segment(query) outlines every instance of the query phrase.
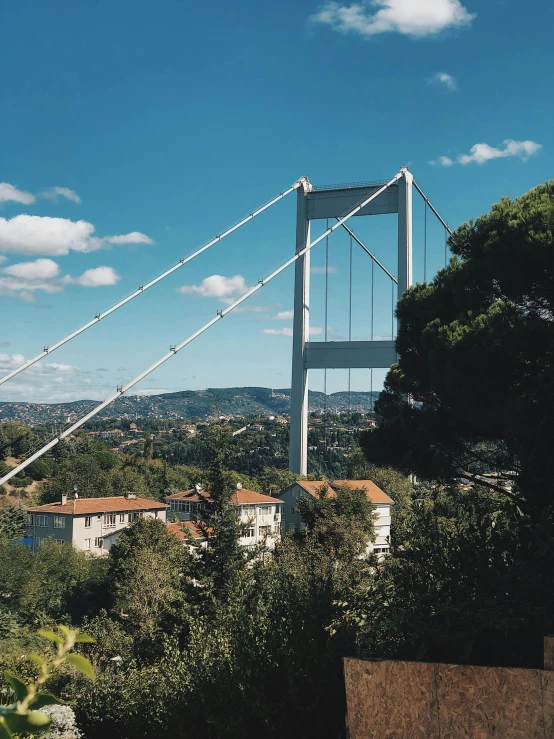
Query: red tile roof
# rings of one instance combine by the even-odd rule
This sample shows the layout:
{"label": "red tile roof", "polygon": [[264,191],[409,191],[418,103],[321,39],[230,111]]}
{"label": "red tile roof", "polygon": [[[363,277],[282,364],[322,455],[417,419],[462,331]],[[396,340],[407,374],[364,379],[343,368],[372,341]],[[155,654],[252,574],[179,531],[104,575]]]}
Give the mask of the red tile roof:
{"label": "red tile roof", "polygon": [[357,489],[361,489],[365,490],[367,499],[376,504],[384,504],[393,505],[394,501],[388,496],[374,483],[370,480],[344,480],[324,481],[297,481],[297,484],[302,487],[305,491],[315,496],[325,486],[329,487],[328,497],[336,497],[336,490],[342,487],[348,487],[353,490]]}
{"label": "red tile roof", "polygon": [[[279,499],[242,488],[235,491],[231,497],[230,502],[236,505],[257,504],[278,504],[284,502]],[[194,488],[193,490],[183,491],[166,497],[165,500],[181,500],[195,502],[200,502],[209,499],[209,492],[203,489],[199,495]]]}
{"label": "red tile roof", "polygon": [[115,497],[93,498],[80,498],[76,500],[73,499],[64,504],[60,502],[31,507],[25,509],[30,512],[63,514],[72,515],[79,515],[110,512],[123,512],[143,510],[153,510],[168,509],[168,504],[138,497],[134,499],[123,496],[113,496]]}
{"label": "red tile roof", "polygon": [[188,538],[182,527],[187,528],[189,534],[195,539],[204,539],[205,537],[203,533],[195,523],[191,521],[186,521],[178,523],[170,523],[166,524],[168,531],[173,534],[179,539],[184,540]]}

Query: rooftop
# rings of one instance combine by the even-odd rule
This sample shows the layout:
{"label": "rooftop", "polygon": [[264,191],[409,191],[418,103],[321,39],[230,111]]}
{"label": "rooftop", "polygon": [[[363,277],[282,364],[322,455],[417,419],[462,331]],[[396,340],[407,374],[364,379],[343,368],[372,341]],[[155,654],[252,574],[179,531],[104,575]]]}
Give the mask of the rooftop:
{"label": "rooftop", "polygon": [[[280,499],[258,493],[256,492],[242,488],[236,490],[231,497],[230,502],[235,505],[260,504],[278,504],[283,502]],[[210,498],[210,493],[206,490],[201,490],[199,494],[194,488],[190,490],[184,491],[166,497],[165,500],[182,500],[194,502],[200,502]]]}
{"label": "rooftop", "polygon": [[180,540],[184,540],[188,538],[184,530],[185,527],[193,539],[202,539],[206,537],[194,522],[190,521],[184,521],[186,522],[174,523],[170,523],[166,524],[168,531],[176,536]]}
{"label": "rooftop", "polygon": [[167,504],[143,498],[130,498],[123,496],[112,496],[114,497],[94,498],[81,498],[68,500],[66,503],[57,502],[43,505],[30,507],[25,510],[30,512],[63,514],[72,515],[79,515],[109,512],[149,510],[157,510],[169,508]]}
{"label": "rooftop", "polygon": [[348,487],[353,490],[360,489],[365,490],[367,499],[376,504],[384,504],[393,505],[394,501],[388,496],[371,480],[337,480],[333,481],[322,480],[318,481],[297,481],[297,484],[310,494],[316,496],[323,486],[330,487],[328,495],[335,498],[337,489],[343,487]]}

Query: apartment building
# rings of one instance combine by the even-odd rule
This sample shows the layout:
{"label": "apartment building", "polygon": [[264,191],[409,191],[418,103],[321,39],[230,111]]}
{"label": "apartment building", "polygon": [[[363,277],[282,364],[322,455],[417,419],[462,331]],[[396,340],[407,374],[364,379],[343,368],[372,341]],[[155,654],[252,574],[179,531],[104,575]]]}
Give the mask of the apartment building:
{"label": "apartment building", "polygon": [[[283,502],[279,499],[245,489],[239,484],[231,499],[230,503],[243,523],[248,524],[246,536],[240,538],[240,544],[244,546],[252,546],[264,543],[269,548],[273,548],[280,538]],[[209,492],[198,485],[195,488],[168,496],[164,499],[169,505],[169,516],[175,516],[181,521],[192,521],[195,517],[206,500],[209,500]]]}
{"label": "apartment building", "polygon": [[302,496],[309,495],[317,497],[323,488],[327,488],[329,497],[336,496],[336,491],[342,487],[364,490],[367,497],[375,506],[375,539],[368,547],[368,552],[373,552],[379,555],[387,554],[390,547],[389,543],[391,520],[391,507],[395,502],[370,480],[343,480],[329,481],[322,480],[318,481],[297,481],[285,489],[279,496],[284,502],[282,521],[282,533],[293,531],[299,532],[305,526],[297,508],[297,502]]}
{"label": "apartment building", "polygon": [[34,549],[38,548],[42,542],[51,539],[61,544],[70,543],[77,549],[99,556],[107,553],[123,529],[140,518],[156,518],[166,523],[167,504],[138,497],[131,492],[126,495],[101,498],[76,498],[69,500],[67,495],[63,495],[60,502],[27,508],[26,536],[32,538]]}

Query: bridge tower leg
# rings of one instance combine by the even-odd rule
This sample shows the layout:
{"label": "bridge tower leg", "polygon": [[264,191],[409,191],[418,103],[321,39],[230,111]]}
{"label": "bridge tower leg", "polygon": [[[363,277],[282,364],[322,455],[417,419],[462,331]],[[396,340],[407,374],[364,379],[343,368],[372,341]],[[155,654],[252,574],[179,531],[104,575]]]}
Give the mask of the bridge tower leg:
{"label": "bridge tower leg", "polygon": [[[295,272],[291,404],[289,471],[302,475],[307,475],[308,381],[308,369],[355,368],[389,368],[397,359],[394,339],[384,341],[309,342],[310,251],[296,261]],[[412,282],[412,205],[413,175],[405,167],[398,182],[356,215],[359,216],[398,213],[398,295],[399,299]],[[314,191],[308,180],[304,178],[303,187],[298,189],[296,240],[297,253],[310,239],[310,220],[329,218],[334,220],[347,212],[377,187],[372,185]]]}
{"label": "bridge tower leg", "polygon": [[[311,251],[308,251],[296,261],[295,266],[293,341],[291,395],[290,443],[289,454],[289,469],[302,475],[307,475],[308,380],[308,371],[305,365],[305,347],[309,337],[310,258]],[[310,236],[310,222],[308,218],[306,191],[310,188],[308,184],[297,189],[296,254],[308,243]]]}

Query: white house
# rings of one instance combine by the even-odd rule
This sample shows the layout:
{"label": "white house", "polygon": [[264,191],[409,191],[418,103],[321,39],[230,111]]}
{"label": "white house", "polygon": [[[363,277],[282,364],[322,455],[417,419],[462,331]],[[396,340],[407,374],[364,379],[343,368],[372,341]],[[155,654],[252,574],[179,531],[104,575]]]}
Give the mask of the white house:
{"label": "white house", "polygon": [[338,489],[342,487],[348,487],[352,489],[363,489],[367,497],[375,506],[375,541],[369,545],[368,551],[378,554],[385,554],[389,552],[389,543],[391,520],[391,507],[395,502],[370,480],[343,480],[329,481],[321,480],[319,481],[297,481],[285,489],[280,495],[284,504],[282,520],[282,533],[293,531],[299,532],[305,526],[297,509],[297,503],[300,498],[308,494],[316,497],[323,488],[328,487],[328,495],[335,496]]}
{"label": "white house", "polygon": [[[282,500],[245,489],[239,484],[230,501],[230,505],[235,509],[242,522],[249,525],[246,535],[239,540],[243,546],[252,546],[263,543],[271,549],[280,538],[281,526],[281,515],[283,504]],[[209,492],[197,485],[193,489],[177,493],[166,497],[166,501],[169,505],[169,512],[182,521],[192,521],[205,501],[209,499]]]}
{"label": "white house", "polygon": [[63,495],[60,502],[27,508],[26,536],[33,538],[33,548],[37,549],[44,540],[51,539],[59,544],[70,543],[77,549],[89,552],[94,555],[106,554],[124,528],[140,518],[156,518],[166,523],[167,504],[138,497],[131,492],[124,496],[97,498],[77,498],[69,500],[67,495]]}

